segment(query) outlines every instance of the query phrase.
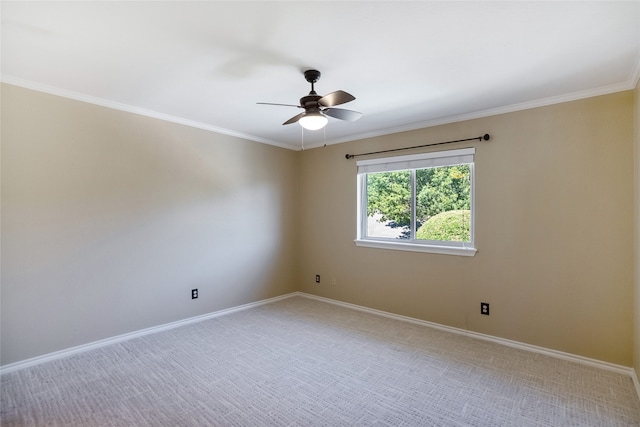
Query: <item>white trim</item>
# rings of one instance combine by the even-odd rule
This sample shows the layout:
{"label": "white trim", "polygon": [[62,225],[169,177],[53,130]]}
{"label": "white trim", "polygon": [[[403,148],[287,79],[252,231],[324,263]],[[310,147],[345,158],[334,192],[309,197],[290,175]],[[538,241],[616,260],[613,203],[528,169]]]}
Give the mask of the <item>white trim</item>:
{"label": "white trim", "polygon": [[640,383],[634,369],[631,369],[631,374],[634,385],[639,399],[640,399]]}
{"label": "white trim", "polygon": [[406,251],[452,255],[469,256],[474,256],[478,250],[473,247],[447,246],[443,246],[402,242],[362,239],[353,240],[357,246],[381,249],[399,250]]}
{"label": "white trim", "polygon": [[503,345],[597,368],[630,376],[640,399],[640,383],[633,368],[624,366],[537,346],[475,332],[387,312],[302,292],[297,291],[291,293],[206,314],[185,319],[105,339],[5,365],[0,367],[0,375],[6,374],[44,363],[68,357],[77,354],[147,335],[168,330],[214,318],[293,297],[299,296],[385,317],[429,327],[436,329]]}
{"label": "white trim", "polygon": [[[356,161],[357,169],[357,232],[355,242],[356,246],[394,250],[451,255],[474,256],[477,251],[474,244],[475,220],[475,179],[474,175],[475,147],[436,151],[410,155],[385,157]],[[395,239],[368,235],[367,196],[367,174],[409,170],[411,174],[411,204],[411,224],[415,222],[416,203],[417,195],[415,186],[416,179],[415,170],[424,168],[453,166],[466,163],[470,169],[471,200],[470,213],[470,242],[455,242],[431,240],[419,240],[414,237],[417,230],[411,232],[411,239]]]}
{"label": "white trim", "polygon": [[640,81],[640,55],[639,55],[637,60],[635,66],[630,74],[630,76],[628,82],[629,85],[631,90],[635,89],[635,88],[638,84]]}
{"label": "white trim", "polygon": [[[372,159],[358,160],[356,162],[359,174],[373,172],[366,167],[369,166],[390,164],[390,167],[377,169],[372,171],[385,171],[424,168],[438,166],[447,166],[470,163],[474,162],[475,147],[469,147],[469,148],[435,151],[409,155],[397,156],[390,156]],[[420,161],[431,161],[426,164],[421,164]],[[442,159],[442,162],[437,163],[435,159]]]}
{"label": "white trim", "polygon": [[404,132],[461,122],[521,111],[531,109],[574,101],[631,90],[635,88],[636,84],[640,78],[640,64],[638,69],[634,71],[628,81],[587,90],[556,96],[514,104],[452,116],[448,116],[430,120],[422,121],[406,125],[357,134],[331,140],[308,144],[307,149],[319,148],[325,145],[331,145],[394,134]]}
{"label": "white trim", "polygon": [[297,294],[292,293],[217,311],[173,322],[128,333],[66,349],[35,357],[5,365],[0,367],[0,375],[5,374],[44,363],[68,357],[77,354],[140,337],[168,330],[214,318],[285,299]]}
{"label": "white trim", "polygon": [[[307,149],[318,148],[327,145],[332,145],[404,132],[477,119],[578,100],[620,92],[634,89],[640,79],[640,59],[627,81],[592,89],[536,100],[462,114],[423,121],[401,126],[388,128],[346,136],[341,138],[329,139],[314,143],[307,144]],[[0,78],[1,82],[42,92],[116,109],[215,132],[300,152],[300,147],[292,147],[291,145],[268,139],[216,127],[206,124],[114,102],[105,99],[93,97],[18,78],[10,75],[2,74]]]}
{"label": "white trim", "polygon": [[4,74],[0,76],[1,82],[37,91],[83,102],[104,107],[131,113],[191,127],[226,135],[256,142],[275,146],[291,150],[298,150],[296,147],[268,139],[223,128],[200,122],[179,117],[109,100],[42,84]]}
{"label": "white trim", "polygon": [[393,319],[407,322],[429,327],[440,330],[495,343],[518,349],[548,356],[621,374],[631,377],[633,380],[640,398],[640,385],[633,369],[633,368],[568,353],[511,340],[440,324],[391,313],[357,305],[301,292],[298,292],[297,295],[373,314]]}

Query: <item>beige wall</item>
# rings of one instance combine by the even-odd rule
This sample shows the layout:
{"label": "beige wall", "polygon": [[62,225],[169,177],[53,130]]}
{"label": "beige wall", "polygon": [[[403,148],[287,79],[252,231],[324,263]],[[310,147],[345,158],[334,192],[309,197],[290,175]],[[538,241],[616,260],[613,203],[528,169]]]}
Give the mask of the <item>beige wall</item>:
{"label": "beige wall", "polygon": [[[2,185],[1,358],[2,365],[105,338],[295,291],[297,270],[297,152],[282,149],[11,86],[2,85],[2,134],[1,181]],[[199,299],[191,301],[190,289],[199,288]]]}
{"label": "beige wall", "polygon": [[[634,266],[633,91],[626,92],[453,124],[304,151],[300,162],[301,284],[302,291],[378,309],[627,366],[632,365],[633,285]],[[476,257],[466,257],[394,251],[354,246],[356,227],[356,161],[344,159],[345,155],[477,136],[490,133],[492,141],[472,144],[476,146]],[[480,316],[480,301],[491,303],[491,316]],[[321,273],[322,283],[316,286],[313,275]],[[462,142],[449,148],[470,146]]]}
{"label": "beige wall", "polygon": [[634,181],[635,185],[635,252],[634,256],[635,276],[634,285],[635,283],[634,306],[634,331],[633,335],[634,349],[634,367],[637,377],[640,378],[640,82],[638,82],[635,89],[634,127],[635,169],[635,177]]}
{"label": "beige wall", "polygon": [[[632,366],[635,336],[636,370],[640,372],[640,325],[633,331],[633,315],[640,312],[640,279],[634,279],[634,206],[640,206],[640,189],[634,205],[634,96],[640,99],[640,89],[569,103],[321,148],[298,153],[2,84],[1,218],[2,224],[1,365],[153,326],[298,290],[387,311],[628,366]],[[490,132],[492,141],[476,145],[476,240],[478,252],[473,258],[356,247],[356,167],[343,155],[475,136]],[[490,317],[479,315],[479,301],[491,302]],[[640,162],[640,133],[636,126],[636,161]],[[201,290],[198,301],[189,299],[192,287]],[[314,274],[322,275],[321,285],[314,284]]]}

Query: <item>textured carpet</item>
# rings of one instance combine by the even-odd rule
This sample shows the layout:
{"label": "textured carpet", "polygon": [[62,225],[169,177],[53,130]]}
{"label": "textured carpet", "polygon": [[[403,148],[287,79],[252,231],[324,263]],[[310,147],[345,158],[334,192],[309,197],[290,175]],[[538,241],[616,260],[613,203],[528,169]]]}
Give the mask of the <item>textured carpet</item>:
{"label": "textured carpet", "polygon": [[302,297],[295,297],[186,326],[139,338],[3,375],[1,379],[1,426],[448,426],[640,426],[640,405],[630,377],[611,372],[350,309]]}

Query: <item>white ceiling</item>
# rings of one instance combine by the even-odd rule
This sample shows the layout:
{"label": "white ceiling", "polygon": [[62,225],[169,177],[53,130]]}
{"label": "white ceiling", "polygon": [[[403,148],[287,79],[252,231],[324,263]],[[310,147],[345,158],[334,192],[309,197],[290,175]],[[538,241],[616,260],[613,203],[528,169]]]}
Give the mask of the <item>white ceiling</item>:
{"label": "white ceiling", "polygon": [[314,67],[323,73],[315,88],[320,96],[342,88],[357,98],[343,107],[364,113],[356,123],[331,119],[324,131],[304,131],[304,147],[341,142],[634,88],[640,74],[640,1],[563,2],[551,1],[527,2],[328,1],[272,2],[150,2],[22,2],[1,1],[2,34],[1,81],[294,149],[300,149],[302,134],[300,125],[281,126],[283,122],[300,112],[297,108],[255,105],[259,102],[294,104],[311,89],[301,71]]}

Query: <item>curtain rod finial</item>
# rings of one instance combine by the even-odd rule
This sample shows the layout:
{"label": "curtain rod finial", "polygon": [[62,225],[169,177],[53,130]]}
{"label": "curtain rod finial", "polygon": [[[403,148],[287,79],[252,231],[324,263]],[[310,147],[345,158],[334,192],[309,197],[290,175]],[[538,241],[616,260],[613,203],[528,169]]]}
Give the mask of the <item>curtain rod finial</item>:
{"label": "curtain rod finial", "polygon": [[347,154],[346,153],[345,158],[348,160],[354,157],[354,155]]}
{"label": "curtain rod finial", "polygon": [[487,141],[490,139],[490,135],[489,134],[485,134],[483,137],[484,140]]}

